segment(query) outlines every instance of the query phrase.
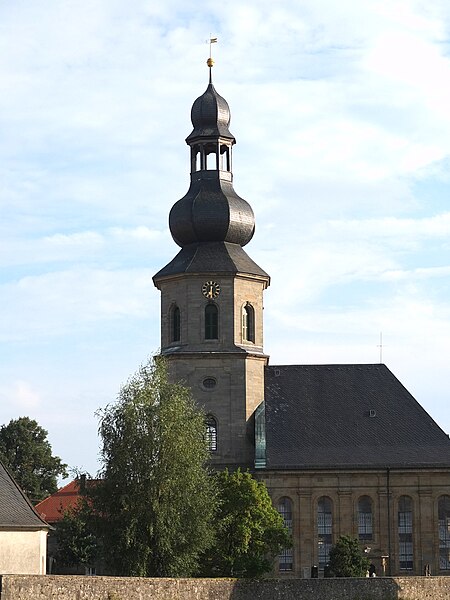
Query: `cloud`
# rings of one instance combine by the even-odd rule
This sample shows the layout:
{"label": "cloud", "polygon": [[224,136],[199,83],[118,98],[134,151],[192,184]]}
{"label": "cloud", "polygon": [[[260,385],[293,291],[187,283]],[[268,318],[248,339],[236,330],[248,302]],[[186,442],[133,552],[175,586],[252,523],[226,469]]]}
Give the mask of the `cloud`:
{"label": "cloud", "polygon": [[135,227],[114,227],[99,231],[76,231],[72,233],[56,233],[38,238],[31,238],[24,240],[20,236],[13,238],[4,237],[0,244],[2,251],[0,255],[0,264],[11,266],[16,265],[35,265],[52,265],[63,262],[70,264],[96,265],[100,262],[114,262],[115,266],[129,262],[132,255],[134,265],[146,261],[146,254],[159,256],[160,252],[159,247],[163,239],[167,237],[167,231],[155,230],[145,226]]}
{"label": "cloud", "polygon": [[40,407],[42,401],[41,394],[33,388],[32,384],[26,381],[19,381],[14,382],[7,388],[4,387],[0,388],[0,401],[2,405],[7,405],[12,406],[17,413],[26,414],[30,411],[32,412]]}
{"label": "cloud", "polygon": [[[167,218],[171,205],[186,192],[189,184],[189,151],[184,141],[191,129],[189,113],[193,101],[207,86],[208,31],[220,39],[214,47],[214,85],[231,105],[231,131],[237,136],[233,162],[235,190],[252,204],[257,217],[255,238],[246,250],[273,278],[265,300],[266,349],[275,359],[292,362],[373,361],[380,329],[386,334],[388,359],[400,370],[406,383],[422,371],[425,395],[446,402],[438,388],[448,389],[444,364],[440,374],[435,370],[447,354],[444,338],[448,316],[450,115],[449,53],[450,8],[445,0],[425,4],[416,0],[359,2],[320,0],[312,2],[256,0],[218,4],[173,0],[158,3],[136,0],[131,6],[121,0],[61,1],[54,5],[38,0],[28,3],[0,3],[0,185],[1,339],[7,342],[2,360],[4,381],[27,381],[31,390],[44,390],[47,404],[57,407],[65,381],[71,381],[70,409],[59,408],[57,430],[64,445],[64,414],[70,422],[79,404],[87,415],[94,398],[111,389],[116,372],[123,376],[157,338],[159,296],[150,278],[179,251],[168,233]],[[421,363],[419,346],[426,347],[426,369]],[[53,389],[44,386],[45,381],[57,381]]]}
{"label": "cloud", "polygon": [[99,269],[80,269],[24,277],[17,282],[4,284],[0,289],[0,304],[3,317],[0,336],[3,341],[68,334],[73,330],[79,331],[102,321],[143,318],[148,315],[149,303],[153,289],[152,277],[153,273],[145,269],[132,269],[121,271],[107,271]]}
{"label": "cloud", "polygon": [[350,236],[353,240],[361,237],[374,239],[379,238],[412,239],[419,240],[419,239],[450,238],[450,212],[440,214],[422,218],[397,218],[393,217],[378,219],[358,220],[354,219],[345,221],[335,220],[327,222],[324,227],[329,231],[333,231],[342,236]]}

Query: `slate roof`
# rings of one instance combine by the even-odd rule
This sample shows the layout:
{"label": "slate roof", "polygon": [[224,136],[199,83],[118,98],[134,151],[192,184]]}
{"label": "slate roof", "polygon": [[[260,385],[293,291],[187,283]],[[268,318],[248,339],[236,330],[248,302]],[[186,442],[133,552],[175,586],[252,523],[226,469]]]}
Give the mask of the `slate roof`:
{"label": "slate roof", "polygon": [[201,138],[206,137],[218,137],[227,138],[236,141],[229,129],[231,116],[229,106],[226,100],[218,94],[211,81],[205,92],[194,101],[191,111],[191,119],[194,129],[185,140],[188,144]]}
{"label": "slate roof", "polygon": [[266,436],[266,464],[268,469],[361,468],[404,467],[450,467],[450,441],[448,436],[434,421],[384,364],[356,364],[352,365],[310,365],[270,366],[266,368],[265,384]]}
{"label": "slate roof", "polygon": [[234,244],[227,242],[217,242],[213,243],[207,243],[191,244],[183,248],[175,257],[175,258],[164,267],[153,277],[154,281],[167,276],[186,273],[210,273],[213,271],[217,273],[246,273],[269,278],[266,272],[261,269],[247,254],[238,244]]}
{"label": "slate roof", "polygon": [[202,170],[191,174],[191,180],[189,189],[185,196],[175,203],[169,214],[169,227],[174,241],[181,247],[196,243],[205,243],[224,242],[245,246],[253,237],[255,230],[255,219],[253,211],[249,203],[238,195],[234,190],[231,179],[231,173],[214,170]]}
{"label": "slate roof", "polygon": [[17,484],[4,466],[0,462],[0,529],[25,529],[23,530],[50,528],[49,526],[35,511],[33,507]]}
{"label": "slate roof", "polygon": [[68,509],[75,506],[79,497],[79,481],[76,479],[71,482],[47,498],[43,500],[35,506],[36,510],[43,519],[50,523],[55,523],[63,518],[63,513]]}

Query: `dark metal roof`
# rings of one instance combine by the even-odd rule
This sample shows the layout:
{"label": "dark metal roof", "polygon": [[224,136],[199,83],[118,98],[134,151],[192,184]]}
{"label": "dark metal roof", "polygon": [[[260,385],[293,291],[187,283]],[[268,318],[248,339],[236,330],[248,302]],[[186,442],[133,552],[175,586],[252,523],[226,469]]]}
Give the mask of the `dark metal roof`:
{"label": "dark metal roof", "polygon": [[448,436],[434,421],[384,364],[357,365],[309,365],[271,366],[266,368],[265,381],[267,468],[354,468],[369,467],[450,467],[450,441]]}
{"label": "dark metal roof", "polygon": [[233,244],[225,242],[192,244],[183,248],[175,257],[153,277],[154,283],[161,278],[185,273],[198,274],[215,272],[216,273],[238,273],[254,275],[269,279],[267,273],[260,268],[247,254],[238,244]]}
{"label": "dark metal roof", "polygon": [[172,207],[169,219],[170,231],[175,242],[182,247],[195,243],[212,242],[227,242],[244,246],[252,239],[255,228],[255,220],[251,206],[234,191],[232,182],[233,178],[231,168],[231,152],[235,139],[228,129],[230,121],[230,112],[227,102],[218,94],[210,81],[205,93],[196,99],[192,107],[191,116],[194,129],[185,141],[191,146],[191,181],[188,193]]}
{"label": "dark metal roof", "polygon": [[229,130],[230,118],[230,112],[228,104],[225,99],[218,94],[211,82],[204,93],[194,101],[191,111],[191,120],[194,128],[190,135],[186,138],[186,142],[190,144],[199,138],[208,137],[220,137],[235,141],[234,137]]}
{"label": "dark metal roof", "polygon": [[49,528],[49,525],[37,514],[29,501],[4,466],[0,462],[0,528],[23,529],[38,529]]}
{"label": "dark metal roof", "polygon": [[169,221],[170,230],[175,241],[181,247],[197,242],[228,242],[245,246],[253,236],[255,228],[255,220],[251,206],[234,191],[231,181],[221,179],[217,171],[211,171],[203,174],[198,179],[192,178],[189,190],[186,195],[173,206],[170,212]]}

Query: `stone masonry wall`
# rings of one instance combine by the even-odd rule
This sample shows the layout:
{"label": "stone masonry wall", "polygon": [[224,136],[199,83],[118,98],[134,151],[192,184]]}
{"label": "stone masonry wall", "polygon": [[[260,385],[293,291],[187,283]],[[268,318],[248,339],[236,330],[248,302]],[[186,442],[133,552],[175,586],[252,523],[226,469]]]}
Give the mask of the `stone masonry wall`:
{"label": "stone masonry wall", "polygon": [[263,580],[259,581],[222,579],[164,579],[64,576],[37,576],[3,575],[0,581],[0,600],[448,600],[450,596],[450,577],[369,578],[365,579],[321,579]]}

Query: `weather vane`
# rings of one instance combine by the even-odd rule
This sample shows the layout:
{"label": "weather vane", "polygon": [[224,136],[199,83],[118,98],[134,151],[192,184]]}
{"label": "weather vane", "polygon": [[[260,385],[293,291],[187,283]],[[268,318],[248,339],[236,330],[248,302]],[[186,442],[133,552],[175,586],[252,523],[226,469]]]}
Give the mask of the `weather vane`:
{"label": "weather vane", "polygon": [[211,70],[214,64],[214,60],[212,58],[212,45],[213,43],[217,43],[217,37],[211,37],[211,33],[209,39],[209,57],[207,61],[207,64],[209,68],[210,72],[210,84],[212,80],[212,72]]}

